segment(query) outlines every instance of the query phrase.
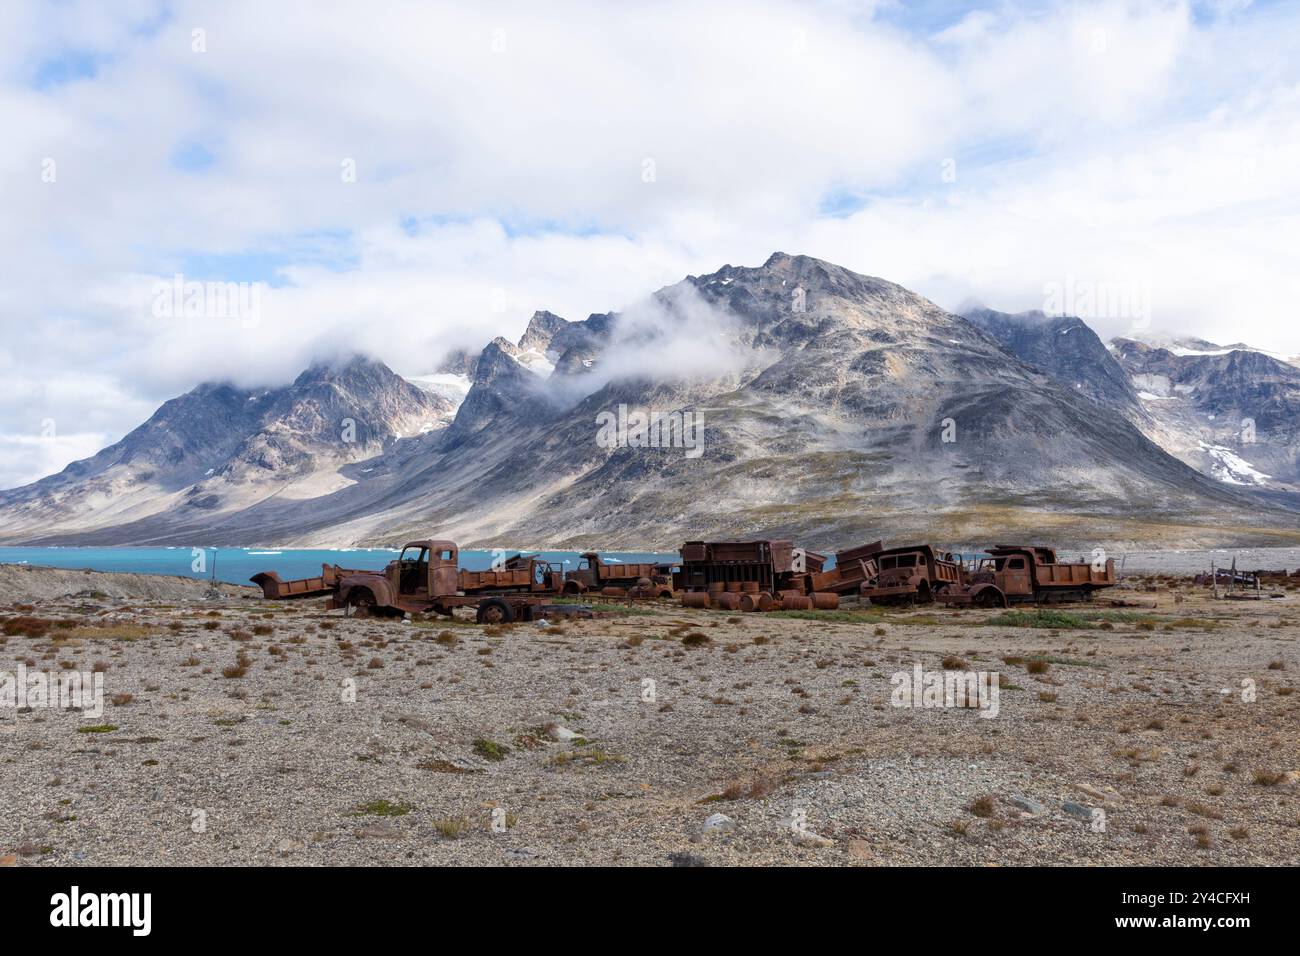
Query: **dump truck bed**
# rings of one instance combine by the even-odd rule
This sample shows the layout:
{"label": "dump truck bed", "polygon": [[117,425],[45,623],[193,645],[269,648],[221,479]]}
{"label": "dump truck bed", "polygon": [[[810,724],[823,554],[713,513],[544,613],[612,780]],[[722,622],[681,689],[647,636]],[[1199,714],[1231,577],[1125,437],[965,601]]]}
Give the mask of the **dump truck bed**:
{"label": "dump truck bed", "polygon": [[336,565],[322,565],[322,572],[321,576],[283,581],[276,572],[272,571],[258,573],[249,580],[263,588],[264,598],[274,600],[292,599],[326,595],[334,591],[339,580],[346,575],[363,572],[351,569],[343,569]]}
{"label": "dump truck bed", "polygon": [[875,556],[883,549],[883,542],[877,541],[872,543],[837,552],[835,556],[836,567],[824,572],[819,569],[811,574],[809,587],[810,591],[831,591],[842,594],[856,594],[861,585],[876,575],[876,565]]}

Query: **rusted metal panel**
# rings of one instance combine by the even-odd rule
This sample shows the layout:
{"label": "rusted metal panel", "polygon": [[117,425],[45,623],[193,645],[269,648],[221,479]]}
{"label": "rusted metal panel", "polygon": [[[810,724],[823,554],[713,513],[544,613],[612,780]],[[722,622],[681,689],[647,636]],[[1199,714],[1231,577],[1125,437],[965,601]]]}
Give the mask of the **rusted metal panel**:
{"label": "rusted metal panel", "polygon": [[851,548],[835,553],[836,567],[832,570],[810,575],[807,591],[831,591],[842,594],[850,594],[858,592],[862,584],[874,578],[876,573],[876,556],[883,548],[881,540],[868,544]]}

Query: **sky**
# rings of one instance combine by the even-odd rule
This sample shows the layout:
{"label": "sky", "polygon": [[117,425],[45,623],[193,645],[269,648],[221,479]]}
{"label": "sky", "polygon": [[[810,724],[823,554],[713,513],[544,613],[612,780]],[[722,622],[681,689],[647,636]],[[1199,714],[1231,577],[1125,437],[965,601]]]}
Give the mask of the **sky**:
{"label": "sky", "polygon": [[119,439],[168,399],[208,380],[267,387],[288,382],[314,359],[363,351],[408,376],[430,373],[449,349],[519,335],[534,309],[573,318],[628,307],[659,287],[730,264],[759,266],[774,250],[811,255],[907,286],[951,310],[971,304],[1082,315],[1103,335],[1188,335],[1300,354],[1300,2],[778,2],[336,2],[32,2],[0,3],[0,437],[0,489],[32,481]]}

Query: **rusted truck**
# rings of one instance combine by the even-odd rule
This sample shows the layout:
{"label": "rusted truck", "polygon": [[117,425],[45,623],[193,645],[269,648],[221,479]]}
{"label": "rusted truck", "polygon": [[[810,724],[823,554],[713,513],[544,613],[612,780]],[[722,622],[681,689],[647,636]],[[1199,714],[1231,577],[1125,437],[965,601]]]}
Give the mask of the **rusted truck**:
{"label": "rusted truck", "polygon": [[875,576],[861,583],[860,594],[863,600],[878,604],[927,604],[951,588],[961,586],[963,579],[963,566],[959,556],[951,552],[939,551],[929,544],[919,544],[880,550],[873,557],[876,568]]}
{"label": "rusted truck", "polygon": [[577,596],[592,590],[611,596],[630,596],[656,598],[670,598],[674,597],[673,582],[673,565],[669,563],[627,563],[606,561],[596,552],[584,552],[579,556],[576,568],[566,572],[562,593],[568,596]]}
{"label": "rusted truck", "polygon": [[360,615],[401,616],[407,613],[430,612],[449,616],[462,607],[475,607],[477,622],[491,624],[584,612],[581,606],[554,604],[564,584],[564,571],[537,557],[516,555],[501,562],[500,567],[483,571],[470,571],[459,569],[459,548],[454,542],[434,539],[407,543],[397,560],[391,562],[381,571],[360,571],[324,566],[321,577],[285,582],[269,571],[251,579],[262,586],[265,597],[276,599],[328,594],[327,609],[341,608]]}
{"label": "rusted truck", "polygon": [[1090,601],[1096,590],[1116,585],[1117,581],[1113,559],[1096,562],[1067,563],[1059,561],[1054,550],[1046,547],[998,545],[987,550],[988,557],[980,558],[971,568],[964,570],[960,584],[946,588],[935,596],[940,601],[952,604],[994,608],[1008,606],[1013,603],[1055,603],[1069,601]]}

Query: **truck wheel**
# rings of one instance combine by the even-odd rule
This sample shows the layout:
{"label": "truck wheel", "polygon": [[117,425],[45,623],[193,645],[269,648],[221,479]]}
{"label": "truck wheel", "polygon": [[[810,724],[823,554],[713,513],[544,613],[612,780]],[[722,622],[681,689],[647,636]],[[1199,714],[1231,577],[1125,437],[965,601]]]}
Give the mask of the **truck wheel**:
{"label": "truck wheel", "polygon": [[349,592],[345,610],[349,610],[358,617],[366,617],[374,614],[376,603],[373,593],[365,588],[356,588]]}
{"label": "truck wheel", "polygon": [[918,585],[915,597],[915,603],[920,604],[929,604],[933,600],[931,593],[930,588],[928,583],[923,581]]}
{"label": "truck wheel", "polygon": [[478,606],[476,616],[477,623],[489,625],[511,623],[514,619],[514,614],[510,604],[501,598],[490,598],[481,602]]}

